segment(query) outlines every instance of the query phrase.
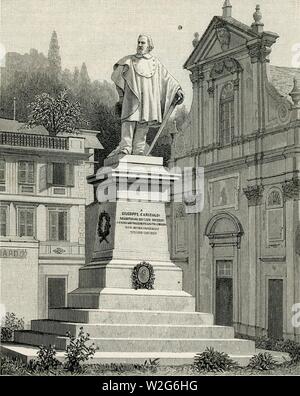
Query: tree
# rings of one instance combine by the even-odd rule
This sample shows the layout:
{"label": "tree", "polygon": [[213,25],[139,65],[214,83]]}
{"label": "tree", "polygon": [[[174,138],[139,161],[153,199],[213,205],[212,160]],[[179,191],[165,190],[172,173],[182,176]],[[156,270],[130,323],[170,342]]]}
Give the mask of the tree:
{"label": "tree", "polygon": [[83,88],[84,89],[89,86],[90,82],[90,77],[89,77],[86,64],[83,62],[80,72],[79,77],[79,86]]}
{"label": "tree", "polygon": [[81,115],[80,104],[76,101],[73,102],[69,100],[67,91],[63,90],[56,98],[51,97],[49,94],[45,93],[36,96],[34,102],[30,103],[29,108],[29,115],[27,125],[30,128],[40,125],[44,126],[48,131],[51,136],[56,136],[59,132],[66,133],[74,133],[77,127],[84,122]]}
{"label": "tree", "polygon": [[61,58],[59,52],[60,48],[58,44],[58,40],[56,31],[53,31],[52,36],[50,42],[48,53],[49,68],[50,72],[52,75],[57,77],[60,75],[61,71]]}
{"label": "tree", "polygon": [[116,117],[112,109],[106,105],[102,103],[93,103],[92,107],[92,111],[90,117],[91,123],[91,127],[95,130],[100,130],[98,137],[104,148],[104,150],[97,150],[95,157],[96,161],[98,161],[100,166],[103,165],[103,161],[107,156],[110,153],[116,148],[120,141],[121,137],[121,123],[120,119]]}
{"label": "tree", "polygon": [[183,126],[186,121],[188,116],[188,112],[185,105],[184,105],[177,107],[177,109],[175,115],[176,124],[178,129],[182,129]]}

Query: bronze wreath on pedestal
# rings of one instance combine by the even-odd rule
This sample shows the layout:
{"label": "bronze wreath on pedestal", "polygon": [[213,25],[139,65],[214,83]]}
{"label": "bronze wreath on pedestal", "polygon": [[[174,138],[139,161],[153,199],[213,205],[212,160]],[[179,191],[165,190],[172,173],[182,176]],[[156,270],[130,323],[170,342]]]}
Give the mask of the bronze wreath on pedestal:
{"label": "bronze wreath on pedestal", "polygon": [[134,268],[131,275],[133,288],[136,290],[141,289],[146,289],[150,290],[154,289],[154,284],[155,276],[153,267],[150,263],[144,262],[142,262],[137,265]]}
{"label": "bronze wreath on pedestal", "polygon": [[106,239],[107,237],[110,233],[111,224],[110,223],[110,218],[109,214],[104,211],[99,215],[98,228],[98,235],[100,239],[100,245],[104,240],[108,243],[110,242]]}

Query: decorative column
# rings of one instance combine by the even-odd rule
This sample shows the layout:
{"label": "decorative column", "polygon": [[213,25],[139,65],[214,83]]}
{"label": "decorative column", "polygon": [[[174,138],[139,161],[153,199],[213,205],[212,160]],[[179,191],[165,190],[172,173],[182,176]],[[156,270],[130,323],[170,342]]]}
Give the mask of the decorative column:
{"label": "decorative column", "polygon": [[259,225],[260,219],[260,206],[262,202],[263,192],[264,188],[260,185],[252,185],[254,186],[249,186],[243,190],[248,200],[248,246],[249,268],[249,305],[248,325],[249,327],[248,334],[255,336],[255,329],[257,326],[257,320],[259,305],[259,293],[260,295],[259,277],[257,273],[257,266],[259,247],[258,245],[260,240],[260,229]]}
{"label": "decorative column", "polygon": [[204,105],[203,107],[204,99],[204,82],[205,76],[201,68],[199,71],[199,101],[198,105],[199,111],[199,147],[203,147],[204,145],[204,119],[203,115]]}
{"label": "decorative column", "polygon": [[287,335],[293,336],[298,330],[292,326],[292,316],[294,315],[292,308],[295,303],[299,303],[300,294],[298,290],[299,288],[299,271],[297,277],[297,261],[296,252],[297,248],[296,243],[296,231],[299,224],[299,216],[298,207],[300,195],[300,181],[296,176],[290,180],[286,181],[282,184],[283,194],[285,202],[286,222],[286,283],[287,287],[286,300],[286,312],[287,326],[286,331]]}
{"label": "decorative column", "polygon": [[213,133],[209,133],[209,136],[210,138],[208,142],[209,145],[213,144],[216,139],[216,135],[215,137],[216,132],[214,129],[214,104],[215,88],[215,84],[214,80],[212,80],[209,82],[209,86],[207,91],[209,96],[209,115],[208,113],[209,121],[209,127],[208,129]]}
{"label": "decorative column", "polygon": [[16,215],[17,217],[17,212],[15,204],[12,201],[9,206],[9,235],[12,236],[17,236],[17,220]]}
{"label": "decorative column", "polygon": [[264,77],[266,74],[266,63],[270,63],[269,56],[271,52],[271,47],[276,41],[279,36],[277,34],[269,32],[264,32],[263,27],[265,26],[262,22],[262,16],[259,5],[257,5],[255,13],[253,14],[254,22],[251,26],[252,30],[257,34],[257,37],[248,42],[248,47],[249,53],[253,66],[254,76],[254,80],[256,79],[257,84],[254,84],[254,99],[256,96],[255,110],[257,113],[257,125],[256,129],[261,132],[265,126],[265,84]]}
{"label": "decorative column", "polygon": [[196,149],[199,145],[199,92],[199,70],[197,66],[192,72],[190,76],[193,88],[193,94],[192,115],[192,119],[193,127],[192,129],[194,132],[193,140],[191,149]]}

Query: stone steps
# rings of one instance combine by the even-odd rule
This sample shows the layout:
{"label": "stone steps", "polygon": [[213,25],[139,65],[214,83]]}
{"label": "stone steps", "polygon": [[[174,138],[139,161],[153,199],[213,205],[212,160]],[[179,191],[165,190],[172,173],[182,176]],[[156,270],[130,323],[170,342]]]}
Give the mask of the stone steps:
{"label": "stone steps", "polygon": [[[236,355],[249,355],[255,353],[255,347],[253,342],[245,340],[220,338],[213,339],[209,338],[145,338],[100,338],[90,338],[89,344],[94,343],[99,352],[113,352],[118,353],[119,351],[126,352],[192,352],[197,353],[202,352],[208,347],[213,347],[218,351]],[[57,349],[64,350],[68,342],[68,338],[52,334],[29,331],[19,331],[15,333],[15,342],[21,344],[39,346],[55,345]]]}
{"label": "stone steps", "polygon": [[[195,353],[188,352],[184,353],[164,352],[118,352],[117,354],[114,352],[96,352],[93,358],[86,363],[91,364],[112,364],[110,363],[119,364],[142,364],[147,360],[159,359],[159,366],[169,366],[192,365],[194,361]],[[20,359],[27,364],[31,360],[37,358],[37,353],[39,349],[36,347],[26,345],[8,344],[1,344],[0,349],[1,353],[11,357]],[[246,366],[253,355],[234,355],[230,354],[229,356],[241,366]],[[256,350],[256,355],[260,352],[270,352],[279,363],[282,363],[290,358],[286,353],[276,352],[260,350]],[[65,357],[65,351],[58,351],[56,355],[57,359],[63,362]]]}
{"label": "stone steps", "polygon": [[125,310],[75,309],[58,308],[58,309],[49,309],[49,319],[51,320],[76,323],[103,324],[105,323],[110,324],[151,324],[172,325],[176,324],[181,325],[213,325],[213,315],[208,313],[188,312],[157,311],[137,310]]}
{"label": "stone steps", "polygon": [[112,334],[118,338],[128,338],[132,337],[139,338],[221,338],[234,338],[234,330],[230,327],[198,325],[184,325],[138,324],[98,324],[77,324],[57,321],[45,320],[33,320],[31,323],[31,330],[35,332],[48,333],[63,336],[69,331],[73,336],[77,336],[82,326],[84,332],[89,333],[92,338],[96,337],[101,338],[110,338]]}
{"label": "stone steps", "polygon": [[98,309],[111,309],[128,310],[129,306],[133,310],[168,311],[191,312],[195,312],[195,298],[182,291],[156,290],[146,290],[118,289],[111,288],[97,289],[91,289],[79,288],[68,294],[68,308],[75,308]]}

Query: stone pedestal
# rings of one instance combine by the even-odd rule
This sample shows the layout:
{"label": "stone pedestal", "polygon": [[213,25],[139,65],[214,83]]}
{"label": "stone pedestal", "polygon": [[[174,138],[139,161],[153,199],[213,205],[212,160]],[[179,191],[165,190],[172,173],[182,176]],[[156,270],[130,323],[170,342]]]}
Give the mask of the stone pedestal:
{"label": "stone pedestal", "polygon": [[182,290],[182,271],[169,258],[165,205],[168,199],[171,183],[179,179],[179,175],[173,174],[163,167],[161,158],[127,156],[115,159],[109,159],[101,170],[89,180],[98,190],[98,197],[109,196],[108,200],[93,206],[94,213],[89,215],[89,235],[95,239],[92,258],[89,264],[80,269],[79,288],[68,295],[68,308],[50,309],[48,320],[32,320],[30,331],[15,331],[15,342],[23,345],[2,346],[3,353],[27,359],[29,355],[36,355],[38,345],[55,345],[58,350],[64,350],[70,341],[66,336],[67,330],[76,337],[81,329],[91,335],[90,343],[94,343],[98,349],[92,362],[105,363],[135,363],[142,362],[146,359],[160,359],[160,364],[191,364],[195,354],[203,351],[208,347],[213,347],[218,351],[227,353],[241,364],[247,364],[255,352],[255,344],[251,341],[234,339],[234,328],[213,325],[213,314],[195,312],[195,298]]}
{"label": "stone pedestal", "polygon": [[[166,305],[173,304],[175,308],[178,303],[178,296],[187,299],[185,306],[194,311],[194,299],[182,290],[182,270],[171,262],[168,247],[168,240],[165,207],[165,203],[169,200],[171,186],[173,182],[180,179],[180,175],[171,173],[163,166],[163,158],[132,156],[127,156],[106,160],[105,166],[88,181],[96,187],[99,204],[95,211],[94,222],[95,240],[92,261],[80,270],[79,281],[79,288],[68,295],[68,306],[74,308],[132,308],[165,309]],[[142,263],[146,263],[142,275],[146,281],[150,271],[154,279],[150,292],[143,283],[138,286],[147,290],[137,290],[133,278],[134,267]],[[144,305],[144,298],[153,300]],[[181,303],[179,310],[184,310]],[[109,301],[109,295],[114,301]]]}

